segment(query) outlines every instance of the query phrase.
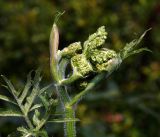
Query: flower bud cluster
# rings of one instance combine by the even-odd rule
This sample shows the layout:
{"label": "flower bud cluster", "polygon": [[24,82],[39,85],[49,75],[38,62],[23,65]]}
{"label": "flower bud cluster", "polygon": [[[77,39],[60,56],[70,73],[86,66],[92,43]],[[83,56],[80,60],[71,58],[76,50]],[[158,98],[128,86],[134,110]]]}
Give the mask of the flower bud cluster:
{"label": "flower bud cluster", "polygon": [[92,56],[91,54],[90,59],[93,65],[95,65],[96,72],[97,71],[99,72],[104,71],[108,71],[108,61],[114,58],[117,58],[117,53],[113,50],[105,49],[107,50],[94,50],[94,52],[92,52]]}
{"label": "flower bud cluster", "polygon": [[99,28],[96,33],[93,34],[89,36],[88,40],[84,42],[84,48],[85,48],[89,50],[94,49],[98,49],[96,48],[102,47],[103,43],[104,44],[107,37],[107,32],[105,31],[105,27],[103,26]]}
{"label": "flower bud cluster", "polygon": [[71,44],[67,47],[65,48],[61,51],[61,56],[63,57],[70,58],[74,56],[80,51],[82,51],[82,47],[80,42],[76,42]]}
{"label": "flower bud cluster", "polygon": [[83,77],[88,75],[89,73],[93,71],[92,67],[90,63],[83,54],[79,54],[75,55],[75,56],[71,58],[71,63],[73,70],[73,72],[76,72]]}
{"label": "flower bud cluster", "polygon": [[[89,75],[90,73],[94,72],[99,73],[103,71],[109,72],[116,68],[116,66],[118,66],[121,61],[116,60],[121,58],[118,58],[118,54],[113,50],[107,49],[105,49],[102,47],[107,37],[107,33],[104,26],[102,26],[93,34],[89,36],[89,37],[84,43],[82,49],[80,42],[77,42],[70,45],[66,48],[64,48],[61,52],[62,57],[71,58],[71,65],[73,70],[73,74],[75,73],[82,77],[85,77]],[[80,53],[81,51],[81,55]]]}

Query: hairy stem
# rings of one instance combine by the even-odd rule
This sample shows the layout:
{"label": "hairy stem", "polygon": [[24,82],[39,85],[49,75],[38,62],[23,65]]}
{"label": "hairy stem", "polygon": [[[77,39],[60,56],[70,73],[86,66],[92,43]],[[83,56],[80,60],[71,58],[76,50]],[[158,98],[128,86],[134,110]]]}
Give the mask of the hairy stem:
{"label": "hairy stem", "polygon": [[[65,127],[64,131],[65,129],[65,136],[68,137],[76,137],[76,127],[75,123],[76,125],[75,121],[67,121],[69,122],[65,122],[64,129]],[[75,117],[75,112],[72,107],[69,107],[65,109],[65,118],[68,119],[74,119]]]}
{"label": "hairy stem", "polygon": [[[70,103],[70,98],[64,86],[57,86],[57,91],[61,101],[64,112],[65,113],[64,116],[65,119],[75,119],[75,113],[73,109],[71,108],[73,107],[68,107],[69,101]],[[65,136],[68,137],[76,137],[76,132],[75,121],[69,121],[64,123],[64,128]]]}

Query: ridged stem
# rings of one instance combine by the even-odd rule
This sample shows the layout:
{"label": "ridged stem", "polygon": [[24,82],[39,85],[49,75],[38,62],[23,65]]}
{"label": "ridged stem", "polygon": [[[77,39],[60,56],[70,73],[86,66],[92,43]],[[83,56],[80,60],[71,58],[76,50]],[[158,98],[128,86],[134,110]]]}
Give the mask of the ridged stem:
{"label": "ridged stem", "polygon": [[[68,106],[69,102],[70,102],[70,98],[64,86],[57,86],[57,90],[62,104],[63,109],[65,114],[64,113],[64,118],[69,120],[70,119],[75,119],[75,112],[73,108]],[[64,123],[64,127],[65,137],[76,137],[76,132],[75,121],[69,121]]]}
{"label": "ridged stem", "polygon": [[[63,123],[65,124],[64,126],[65,130],[64,128],[65,132],[65,137],[76,137],[76,122],[74,121],[71,121]],[[75,119],[75,112],[72,107],[67,107],[69,108],[65,108],[65,118],[68,119]]]}

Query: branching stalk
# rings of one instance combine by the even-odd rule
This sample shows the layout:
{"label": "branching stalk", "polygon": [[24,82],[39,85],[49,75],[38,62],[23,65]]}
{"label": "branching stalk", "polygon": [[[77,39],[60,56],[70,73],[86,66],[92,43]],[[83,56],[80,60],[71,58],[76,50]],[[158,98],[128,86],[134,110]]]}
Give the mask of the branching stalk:
{"label": "branching stalk", "polygon": [[68,105],[68,106],[72,106],[76,103],[85,95],[97,85],[99,81],[100,82],[105,76],[105,74],[103,73],[101,74],[100,74],[93,79],[83,91],[82,91],[74,97],[73,97],[71,101]]}

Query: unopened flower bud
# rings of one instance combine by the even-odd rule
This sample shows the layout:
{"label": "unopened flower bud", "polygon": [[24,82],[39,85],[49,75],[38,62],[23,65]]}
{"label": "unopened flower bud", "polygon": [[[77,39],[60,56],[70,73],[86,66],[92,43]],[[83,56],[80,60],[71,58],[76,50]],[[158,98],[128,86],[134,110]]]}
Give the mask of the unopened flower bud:
{"label": "unopened flower bud", "polygon": [[75,56],[71,58],[71,63],[73,70],[73,72],[75,72],[82,76],[83,77],[87,76],[89,73],[93,71],[92,67],[90,63],[83,54],[79,54],[75,55]]}
{"label": "unopened flower bud", "polygon": [[105,31],[105,27],[103,26],[99,28],[96,33],[93,34],[89,36],[88,40],[84,42],[84,47],[85,51],[83,52],[88,52],[93,49],[96,49],[102,47],[102,46],[104,43],[107,37],[107,32]]}
{"label": "unopened flower bud", "polygon": [[118,66],[121,62],[121,60],[118,55],[114,50],[107,49],[103,50],[105,49],[101,50],[96,50],[91,54],[90,59],[93,65],[94,67],[95,65],[94,69],[98,72],[106,71],[109,72],[115,69],[117,65]]}
{"label": "unopened flower bud", "polygon": [[67,47],[65,48],[61,51],[62,58],[63,57],[65,57],[70,58],[75,55],[79,52],[82,51],[81,43],[80,42],[76,42],[71,44]]}

